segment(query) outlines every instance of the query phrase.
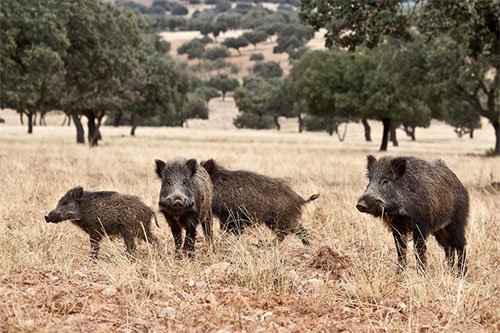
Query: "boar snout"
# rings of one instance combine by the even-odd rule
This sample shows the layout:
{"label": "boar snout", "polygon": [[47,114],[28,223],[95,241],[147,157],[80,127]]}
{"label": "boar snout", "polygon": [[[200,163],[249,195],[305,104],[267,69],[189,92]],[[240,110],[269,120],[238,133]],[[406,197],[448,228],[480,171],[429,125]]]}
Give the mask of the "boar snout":
{"label": "boar snout", "polygon": [[53,211],[44,217],[46,222],[49,223],[56,223],[62,221],[62,214]]}
{"label": "boar snout", "polygon": [[380,216],[384,210],[385,204],[386,206],[385,201],[380,198],[376,198],[372,196],[368,195],[363,195],[359,200],[356,206],[356,207],[360,212],[369,214],[377,216]]}
{"label": "boar snout", "polygon": [[360,212],[364,213],[368,212],[368,205],[364,199],[360,199],[357,204],[356,207]]}

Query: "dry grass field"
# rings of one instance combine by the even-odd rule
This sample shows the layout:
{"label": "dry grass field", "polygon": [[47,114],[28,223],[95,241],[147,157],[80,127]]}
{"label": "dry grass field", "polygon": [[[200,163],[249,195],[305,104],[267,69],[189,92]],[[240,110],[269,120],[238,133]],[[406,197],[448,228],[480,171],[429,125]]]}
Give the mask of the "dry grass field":
{"label": "dry grass field", "polygon": [[[74,127],[59,127],[62,115],[48,115],[49,127],[35,127],[33,135],[28,136],[13,111],[0,111],[7,124],[0,124],[0,168],[2,175],[0,192],[0,332],[107,332],[111,331],[268,332],[302,332],[311,331],[340,332],[402,331],[409,332],[498,332],[500,328],[499,268],[500,264],[500,194],[487,188],[491,180],[500,181],[500,160],[482,156],[493,143],[493,133],[488,125],[477,131],[475,139],[457,138],[451,128],[439,123],[417,131],[417,142],[411,142],[400,132],[400,147],[390,147],[390,154],[410,154],[430,159],[441,158],[454,170],[471,194],[471,213],[467,229],[469,273],[464,280],[447,273],[443,252],[432,237],[428,243],[428,277],[416,273],[413,252],[409,252],[409,270],[396,275],[395,250],[392,237],[379,220],[360,213],[355,209],[356,200],[365,188],[365,157],[369,152],[379,156],[380,126],[372,121],[374,143],[364,143],[361,125],[350,123],[344,143],[323,133],[295,133],[295,124],[290,121],[283,132],[232,129],[230,123],[234,102],[211,101],[211,121],[190,121],[190,128],[139,128],[135,138],[128,136],[128,128],[102,128],[104,140],[98,148],[74,144]],[[54,207],[62,194],[76,184],[90,190],[114,190],[139,196],[155,209],[160,185],[154,174],[154,158],[168,159],[176,156],[194,157],[200,160],[214,158],[231,169],[243,168],[288,179],[295,190],[304,196],[320,192],[320,198],[306,206],[302,220],[311,233],[312,246],[305,247],[292,235],[276,247],[261,246],[275,237],[264,227],[249,227],[241,239],[220,234],[216,220],[216,253],[209,252],[199,229],[195,261],[174,259],[172,237],[164,219],[160,216],[160,228],[152,228],[163,244],[158,250],[140,243],[134,257],[126,257],[121,239],[103,240],[99,262],[88,260],[89,237],[69,222],[48,225],[42,217]]]}

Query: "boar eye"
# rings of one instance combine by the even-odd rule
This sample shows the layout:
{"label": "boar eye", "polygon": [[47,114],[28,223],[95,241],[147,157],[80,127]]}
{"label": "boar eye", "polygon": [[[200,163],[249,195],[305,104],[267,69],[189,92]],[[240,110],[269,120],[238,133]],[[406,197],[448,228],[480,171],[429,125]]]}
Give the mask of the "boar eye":
{"label": "boar eye", "polygon": [[167,185],[171,185],[171,181],[168,179],[166,180],[165,181]]}
{"label": "boar eye", "polygon": [[183,180],[183,185],[186,185],[187,184],[187,180],[185,177]]}
{"label": "boar eye", "polygon": [[380,185],[385,185],[389,183],[389,179],[385,178],[383,178],[384,179],[381,179],[380,183],[382,184]]}

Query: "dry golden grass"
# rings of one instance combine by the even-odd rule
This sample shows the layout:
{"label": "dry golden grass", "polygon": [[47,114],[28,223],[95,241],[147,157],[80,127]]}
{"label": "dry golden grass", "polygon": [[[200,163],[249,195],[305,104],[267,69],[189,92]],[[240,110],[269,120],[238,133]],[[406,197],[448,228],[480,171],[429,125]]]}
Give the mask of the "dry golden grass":
{"label": "dry golden grass", "polygon": [[[192,121],[189,128],[139,128],[135,139],[128,136],[128,128],[102,128],[104,140],[96,149],[74,145],[74,127],[60,127],[61,115],[48,116],[49,127],[35,127],[33,135],[28,136],[12,111],[0,112],[8,123],[0,125],[0,167],[3,175],[0,191],[0,331],[50,332],[131,331],[248,331],[334,331],[399,331],[424,332],[445,331],[498,332],[500,328],[498,275],[500,266],[499,211],[500,194],[484,190],[492,176],[497,182],[500,177],[499,159],[481,156],[494,142],[489,126],[477,132],[474,140],[457,138],[450,128],[436,122],[430,129],[418,130],[415,144],[400,134],[400,147],[390,147],[391,154],[410,154],[430,159],[441,158],[454,170],[470,192],[472,209],[467,230],[469,275],[463,280],[448,274],[444,261],[444,254],[432,237],[429,241],[429,277],[417,275],[411,250],[409,271],[396,275],[395,252],[392,237],[380,221],[358,212],[354,203],[365,187],[365,154],[376,152],[380,138],[380,127],[373,122],[373,143],[364,143],[361,125],[350,124],[345,143],[323,133],[294,133],[295,124],[289,121],[284,132],[235,130],[223,121],[230,119],[232,101],[211,101],[211,114],[216,120]],[[289,179],[294,189],[303,196],[321,192],[320,198],[307,206],[303,216],[305,226],[310,230],[313,246],[305,247],[294,237],[289,237],[277,247],[261,247],[259,240],[270,241],[274,236],[264,227],[249,228],[241,239],[221,237],[216,227],[216,253],[209,252],[200,234],[196,246],[196,261],[173,259],[173,239],[162,216],[153,231],[162,241],[162,249],[158,251],[140,243],[134,258],[125,257],[122,240],[103,240],[100,260],[95,264],[88,259],[88,236],[67,221],[58,225],[44,223],[43,215],[53,208],[61,195],[72,186],[81,185],[90,190],[111,190],[138,195],[155,209],[160,186],[154,175],[154,158],[168,159],[175,156],[193,157],[199,159],[215,158],[231,169],[243,168]]]}

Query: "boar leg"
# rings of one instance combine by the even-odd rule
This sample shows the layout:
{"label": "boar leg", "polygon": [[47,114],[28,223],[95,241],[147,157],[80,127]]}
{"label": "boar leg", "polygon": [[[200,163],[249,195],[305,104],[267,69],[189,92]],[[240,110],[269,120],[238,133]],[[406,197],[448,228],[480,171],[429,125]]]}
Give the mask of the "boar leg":
{"label": "boar leg", "polygon": [[398,266],[401,271],[406,269],[407,260],[406,258],[407,242],[407,238],[406,231],[393,228],[393,230],[392,230],[397,252],[397,256]]}
{"label": "boar leg", "polygon": [[450,270],[454,270],[455,251],[454,247],[450,244],[449,240],[449,236],[445,230],[438,230],[434,235],[438,243],[444,248],[446,259],[450,268]]}
{"label": "boar leg", "polygon": [[174,239],[175,249],[175,256],[177,259],[181,259],[180,249],[182,244],[182,230],[178,223],[175,221],[168,221],[171,229],[172,234]]}
{"label": "boar leg", "polygon": [[413,237],[414,247],[418,270],[422,273],[425,273],[426,259],[426,238],[417,227],[413,232]]}
{"label": "boar leg", "polygon": [[304,245],[311,245],[309,240],[308,239],[308,233],[306,229],[301,225],[299,225],[299,226],[297,229],[296,234],[301,241]]}
{"label": "boar leg", "polygon": [[124,241],[126,248],[127,253],[131,253],[134,252],[135,248],[135,244],[133,235],[132,234],[125,226],[121,226],[121,231],[120,231]]}
{"label": "boar leg", "polygon": [[202,221],[202,228],[207,242],[210,247],[213,248],[213,227],[212,229],[213,221],[212,214],[210,214],[208,218],[204,221]]}
{"label": "boar leg", "polygon": [[190,259],[194,259],[194,245],[196,237],[196,229],[197,225],[196,222],[196,218],[188,217],[187,225],[186,230],[186,236],[184,241],[183,248],[184,253],[186,253]]}
{"label": "boar leg", "polygon": [[102,236],[100,233],[95,232],[95,233],[89,235],[90,237],[90,245],[91,249],[90,254],[90,258],[96,260],[98,257],[99,248],[100,248],[99,244],[100,240],[101,242]]}

